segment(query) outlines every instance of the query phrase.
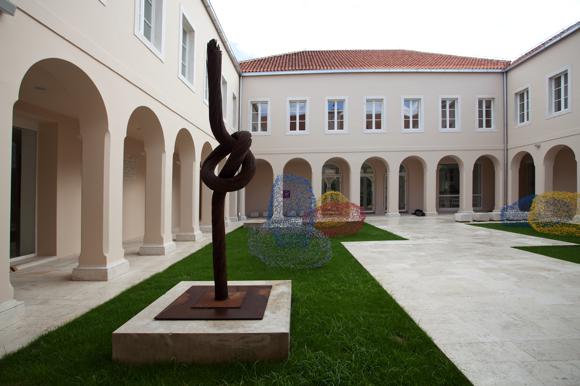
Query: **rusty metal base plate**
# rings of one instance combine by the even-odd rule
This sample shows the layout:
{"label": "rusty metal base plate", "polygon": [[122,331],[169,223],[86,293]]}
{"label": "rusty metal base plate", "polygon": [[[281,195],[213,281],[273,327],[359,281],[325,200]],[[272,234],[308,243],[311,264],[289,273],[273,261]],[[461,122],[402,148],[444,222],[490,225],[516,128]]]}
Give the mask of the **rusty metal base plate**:
{"label": "rusty metal base plate", "polygon": [[230,297],[224,301],[217,301],[213,298],[214,292],[214,286],[192,286],[155,317],[155,320],[262,320],[264,315],[272,286],[231,286],[228,288]]}

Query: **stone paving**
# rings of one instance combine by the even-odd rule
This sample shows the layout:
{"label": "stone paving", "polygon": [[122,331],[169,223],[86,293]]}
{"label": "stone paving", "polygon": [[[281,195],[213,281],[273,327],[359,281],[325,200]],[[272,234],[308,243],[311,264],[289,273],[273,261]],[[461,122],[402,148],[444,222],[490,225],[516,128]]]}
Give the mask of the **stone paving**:
{"label": "stone paving", "polygon": [[[202,240],[193,242],[176,242],[176,249],[165,256],[141,256],[137,254],[138,245],[126,246],[126,255],[131,267],[128,272],[107,282],[71,281],[71,271],[78,263],[77,257],[55,259],[39,265],[11,273],[11,281],[15,290],[15,299],[25,302],[24,316],[16,323],[0,329],[0,357],[26,345],[42,334],[64,324],[112,298],[129,288],[186,257],[211,242],[211,235],[205,233]],[[231,231],[242,224],[232,222],[226,230]]]}
{"label": "stone paving", "polygon": [[451,216],[421,217],[404,216],[400,218],[368,217],[366,221],[409,239],[404,241],[345,243],[346,247],[434,341],[439,347],[475,385],[580,385],[580,265],[511,248],[515,246],[540,245],[566,245],[558,241],[481,228],[454,222]]}

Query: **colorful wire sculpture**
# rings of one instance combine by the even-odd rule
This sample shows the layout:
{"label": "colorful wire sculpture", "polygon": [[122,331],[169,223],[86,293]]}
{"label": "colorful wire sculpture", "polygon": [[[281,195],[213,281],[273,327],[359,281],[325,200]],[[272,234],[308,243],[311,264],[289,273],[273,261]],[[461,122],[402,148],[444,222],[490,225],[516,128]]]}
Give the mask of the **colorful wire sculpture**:
{"label": "colorful wire sculpture", "polygon": [[320,197],[314,216],[315,227],[329,237],[336,237],[356,234],[363,227],[366,216],[361,207],[348,201],[346,197],[338,192],[327,192]]}
{"label": "colorful wire sculpture", "polygon": [[580,194],[568,192],[547,192],[540,195],[536,196],[531,206],[528,218],[529,223],[537,232],[562,236],[580,236],[580,224],[573,222],[577,215],[578,205],[580,202]]}
{"label": "colorful wire sculpture", "polygon": [[514,226],[528,226],[528,214],[534,200],[535,195],[530,195],[521,198],[517,201],[511,204],[505,205],[501,210],[500,217],[501,221],[507,225]]}

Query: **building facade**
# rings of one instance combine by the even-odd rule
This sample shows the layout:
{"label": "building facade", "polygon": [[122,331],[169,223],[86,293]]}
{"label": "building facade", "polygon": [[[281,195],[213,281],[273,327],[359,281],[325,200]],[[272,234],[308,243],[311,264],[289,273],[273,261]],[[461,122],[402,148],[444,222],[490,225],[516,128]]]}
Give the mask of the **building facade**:
{"label": "building facade", "polygon": [[215,145],[208,122],[205,43],[215,37],[223,49],[222,93],[228,130],[251,130],[257,161],[257,174],[248,187],[226,199],[228,220],[264,216],[274,176],[288,172],[311,180],[316,197],[328,190],[339,190],[369,213],[394,216],[420,209],[428,214],[455,213],[458,219],[471,219],[474,213],[497,213],[504,204],[530,194],[553,190],[579,191],[577,156],[580,152],[580,121],[575,73],[580,66],[580,35],[576,24],[514,62],[400,51],[305,52],[237,63],[208,0],[51,1],[15,0],[0,2],[0,43],[2,47],[0,79],[0,180],[0,248],[0,324],[19,308],[10,280],[10,267],[42,259],[78,256],[78,264],[71,276],[73,280],[107,280],[131,270],[124,254],[163,255],[172,249],[175,241],[197,240],[210,225],[210,192],[199,179],[200,165]]}

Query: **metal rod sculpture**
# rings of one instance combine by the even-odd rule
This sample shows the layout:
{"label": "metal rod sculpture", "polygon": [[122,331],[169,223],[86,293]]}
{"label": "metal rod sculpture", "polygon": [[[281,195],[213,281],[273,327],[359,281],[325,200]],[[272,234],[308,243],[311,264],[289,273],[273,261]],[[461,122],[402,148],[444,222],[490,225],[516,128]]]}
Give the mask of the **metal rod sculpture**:
{"label": "metal rod sculpture", "polygon": [[[224,209],[226,193],[240,190],[248,184],[255,174],[255,158],[250,150],[251,142],[251,133],[244,131],[236,132],[230,135],[226,130],[223,119],[221,87],[221,52],[216,40],[212,38],[207,45],[207,63],[209,98],[209,119],[212,132],[219,144],[216,149],[211,152],[204,162],[201,169],[201,178],[208,187],[213,190],[212,201],[212,231],[213,253],[213,265],[215,289],[215,300],[226,300],[228,296]],[[217,176],[215,172],[217,165],[228,156],[227,161]]]}

